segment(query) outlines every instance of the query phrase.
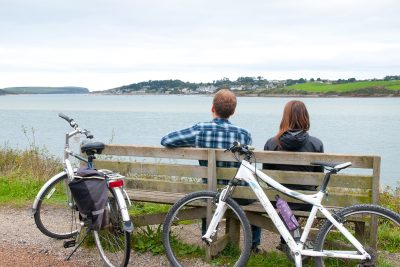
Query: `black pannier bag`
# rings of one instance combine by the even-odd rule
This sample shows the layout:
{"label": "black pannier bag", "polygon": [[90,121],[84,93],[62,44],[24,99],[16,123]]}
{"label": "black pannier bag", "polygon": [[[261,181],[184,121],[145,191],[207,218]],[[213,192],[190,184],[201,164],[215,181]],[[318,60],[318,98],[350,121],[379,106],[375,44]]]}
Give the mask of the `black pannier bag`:
{"label": "black pannier bag", "polygon": [[88,219],[89,224],[89,228],[93,230],[100,230],[102,226],[103,218],[105,211],[105,207],[107,202],[108,194],[108,190],[107,186],[106,181],[103,174],[94,169],[85,168],[79,168],[75,176],[73,181],[69,183],[69,187],[71,191],[73,197],[78,208],[80,214],[84,219]]}

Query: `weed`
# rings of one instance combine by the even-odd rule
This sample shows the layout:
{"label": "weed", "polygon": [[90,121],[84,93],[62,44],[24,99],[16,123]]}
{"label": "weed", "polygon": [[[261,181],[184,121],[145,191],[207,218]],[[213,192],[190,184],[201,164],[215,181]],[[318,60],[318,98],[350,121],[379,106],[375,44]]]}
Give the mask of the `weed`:
{"label": "weed", "polygon": [[178,257],[197,257],[199,258],[204,257],[205,253],[204,249],[201,248],[201,247],[181,242],[178,238],[177,238],[173,236],[171,237],[170,238],[171,246]]}
{"label": "weed", "polygon": [[400,213],[400,184],[398,184],[398,186],[394,189],[391,188],[387,186],[379,196],[379,204],[388,208],[398,213]]}
{"label": "weed", "polygon": [[136,250],[140,252],[145,252],[149,251],[150,252],[154,255],[160,254],[164,252],[164,249],[162,243],[162,234],[161,225],[160,225],[155,229],[154,230],[151,226],[147,226],[143,228],[139,228],[137,234],[136,232],[133,236],[133,248]]}

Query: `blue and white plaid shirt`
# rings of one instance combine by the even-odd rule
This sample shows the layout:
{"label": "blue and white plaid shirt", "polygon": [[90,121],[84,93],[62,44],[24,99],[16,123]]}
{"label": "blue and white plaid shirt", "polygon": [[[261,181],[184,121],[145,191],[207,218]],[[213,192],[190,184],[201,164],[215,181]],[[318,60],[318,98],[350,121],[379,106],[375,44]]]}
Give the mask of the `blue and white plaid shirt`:
{"label": "blue and white plaid shirt", "polygon": [[[251,134],[246,130],[234,125],[226,119],[216,118],[209,122],[198,123],[191,127],[170,133],[161,139],[161,145],[169,147],[189,147],[212,148],[229,149],[235,140],[243,144],[250,145],[252,141]],[[238,163],[234,162],[217,162],[217,167],[238,167]],[[206,161],[200,161],[200,165],[206,166]]]}

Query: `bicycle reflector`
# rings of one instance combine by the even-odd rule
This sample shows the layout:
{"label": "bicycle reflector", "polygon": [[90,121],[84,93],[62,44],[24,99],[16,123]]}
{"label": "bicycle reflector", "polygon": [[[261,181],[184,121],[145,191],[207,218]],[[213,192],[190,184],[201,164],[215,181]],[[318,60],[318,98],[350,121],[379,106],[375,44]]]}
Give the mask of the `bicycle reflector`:
{"label": "bicycle reflector", "polygon": [[109,184],[109,188],[123,187],[122,186],[124,185],[124,181],[122,180],[113,180],[115,181],[110,181]]}

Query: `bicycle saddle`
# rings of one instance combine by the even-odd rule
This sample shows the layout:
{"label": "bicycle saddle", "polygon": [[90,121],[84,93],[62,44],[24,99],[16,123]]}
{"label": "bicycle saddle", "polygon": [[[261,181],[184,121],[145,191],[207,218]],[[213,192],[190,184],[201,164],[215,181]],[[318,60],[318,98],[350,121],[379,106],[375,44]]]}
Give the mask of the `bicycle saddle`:
{"label": "bicycle saddle", "polygon": [[105,148],[105,144],[101,142],[92,142],[90,143],[85,143],[85,144],[81,146],[81,151],[82,153],[86,153],[88,155],[101,154],[103,149]]}
{"label": "bicycle saddle", "polygon": [[317,161],[311,162],[312,165],[316,165],[325,167],[329,167],[337,170],[341,170],[346,168],[352,165],[352,163],[350,162],[341,163],[331,162]]}

